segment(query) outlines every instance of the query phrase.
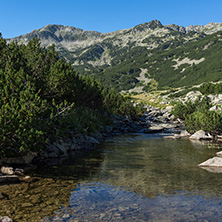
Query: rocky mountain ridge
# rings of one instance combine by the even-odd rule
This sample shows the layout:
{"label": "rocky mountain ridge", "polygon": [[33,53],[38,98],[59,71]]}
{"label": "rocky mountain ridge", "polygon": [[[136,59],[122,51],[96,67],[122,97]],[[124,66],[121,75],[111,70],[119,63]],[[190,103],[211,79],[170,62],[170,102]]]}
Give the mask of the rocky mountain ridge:
{"label": "rocky mountain ridge", "polygon": [[[57,25],[48,25],[40,29],[32,31],[31,33],[19,36],[12,39],[8,39],[9,42],[14,41],[26,43],[34,37],[40,38],[42,46],[49,46],[54,44],[56,49],[63,58],[70,62],[79,73],[83,74],[94,75],[102,80],[106,85],[110,85],[119,91],[123,90],[146,91],[150,82],[155,86],[165,86],[161,82],[166,78],[171,80],[166,85],[174,85],[176,86],[188,84],[183,80],[187,78],[188,74],[193,72],[192,64],[199,66],[205,65],[208,61],[205,56],[211,55],[214,47],[215,55],[221,53],[220,42],[222,38],[220,32],[218,35],[215,33],[222,31],[222,23],[210,23],[206,25],[192,25],[185,28],[176,24],[163,25],[157,20],[150,21],[152,22],[140,24],[132,28],[108,33],[102,33],[94,31],[87,31],[69,26]],[[216,73],[212,81],[221,80]],[[195,84],[202,83],[199,75]],[[166,73],[166,68],[168,73],[172,73],[170,79]],[[194,45],[200,44],[199,49]],[[210,76],[207,76],[204,81],[208,80]],[[213,35],[215,37],[206,37]],[[160,67],[164,67],[162,71]]]}
{"label": "rocky mountain ridge", "polygon": [[34,37],[39,38],[43,46],[48,46],[54,43],[59,49],[59,45],[60,45],[66,48],[71,51],[81,47],[84,47],[101,42],[107,39],[115,37],[121,37],[122,35],[144,33],[151,34],[151,32],[159,28],[162,31],[157,31],[153,34],[163,33],[167,33],[169,31],[167,30],[179,32],[186,34],[190,32],[196,32],[198,33],[203,32],[206,34],[211,34],[222,30],[222,23],[210,23],[206,25],[191,25],[185,28],[185,27],[173,24],[167,25],[162,25],[160,21],[154,19],[152,22],[140,24],[132,28],[120,30],[108,33],[102,33],[95,31],[86,31],[82,29],[70,26],[58,25],[48,25],[42,28],[33,31],[27,34],[22,35],[7,40],[10,41],[16,41],[26,43]]}

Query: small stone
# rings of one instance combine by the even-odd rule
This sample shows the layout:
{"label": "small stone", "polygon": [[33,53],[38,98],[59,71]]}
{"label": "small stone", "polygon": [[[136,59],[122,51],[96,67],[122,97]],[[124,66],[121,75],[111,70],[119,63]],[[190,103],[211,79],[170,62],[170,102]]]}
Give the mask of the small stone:
{"label": "small stone", "polygon": [[2,218],[0,215],[0,222],[13,222],[13,220],[7,216],[3,216]]}
{"label": "small stone", "polygon": [[24,175],[24,169],[22,169],[16,168],[15,170],[15,174],[18,175]]}
{"label": "small stone", "polygon": [[14,173],[14,172],[12,167],[6,167],[2,166],[1,169],[1,173],[5,175],[13,175]]}

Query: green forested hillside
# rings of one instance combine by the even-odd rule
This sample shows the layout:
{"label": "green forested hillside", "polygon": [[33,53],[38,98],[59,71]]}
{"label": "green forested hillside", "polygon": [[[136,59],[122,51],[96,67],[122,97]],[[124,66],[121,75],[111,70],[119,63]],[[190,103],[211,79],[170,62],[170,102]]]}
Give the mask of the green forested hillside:
{"label": "green forested hillside", "polygon": [[[111,85],[119,90],[126,90],[141,85],[141,82],[136,78],[140,76],[141,68],[147,69],[147,73],[146,77],[155,79],[159,88],[172,87],[190,86],[204,82],[222,80],[222,31],[211,35],[200,35],[194,40],[190,42],[184,40],[185,36],[181,33],[180,36],[176,35],[178,39],[177,41],[171,41],[160,44],[159,47],[152,50],[148,50],[143,47],[135,47],[126,53],[121,54],[116,56],[112,62],[112,66],[107,67],[103,66],[98,69],[96,68],[92,69],[92,73],[100,77],[106,85]],[[175,68],[176,63],[182,63]],[[201,63],[197,64],[194,64],[199,62]]]}
{"label": "green forested hillside", "polygon": [[143,91],[150,91],[155,84],[155,88],[160,88],[190,86],[204,82],[222,80],[222,66],[221,59],[222,51],[221,47],[222,41],[222,23],[210,23],[205,26],[190,26],[186,28],[174,24],[168,25],[162,25],[159,21],[155,20],[148,23],[140,24],[132,28],[109,33],[100,33],[91,31],[87,31],[69,26],[53,25],[49,25],[25,35],[19,36],[8,41],[14,40],[18,42],[27,44],[33,37],[38,37],[42,46],[47,46],[54,44],[59,56],[70,62],[75,70],[82,75],[95,76],[96,79],[100,79],[103,85],[114,87],[117,91],[127,90],[134,91],[138,88]]}
{"label": "green forested hillside", "polygon": [[66,63],[63,59],[60,59],[53,46],[49,47],[48,49],[40,47],[40,42],[36,39],[32,40],[26,45],[13,42],[9,44],[0,36],[0,135],[0,157],[10,155],[16,155],[35,150],[44,149],[45,142],[52,142],[60,138],[71,136],[76,133],[83,133],[92,132],[100,129],[102,125],[109,123],[109,114],[113,113],[122,115],[126,114],[136,116],[136,109],[132,107],[129,101],[113,91],[106,88],[92,77],[80,76],[72,67],[70,63]]}

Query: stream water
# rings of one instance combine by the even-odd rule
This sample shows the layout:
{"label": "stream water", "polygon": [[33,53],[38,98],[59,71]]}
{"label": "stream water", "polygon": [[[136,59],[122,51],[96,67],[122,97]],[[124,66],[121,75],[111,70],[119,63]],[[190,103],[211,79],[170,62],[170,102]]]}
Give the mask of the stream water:
{"label": "stream water", "polygon": [[209,172],[196,166],[216,154],[222,147],[216,144],[204,144],[187,140],[165,140],[159,135],[145,135],[139,134],[116,137],[109,139],[96,150],[79,154],[79,156],[65,161],[63,165],[39,170],[32,175],[37,179],[31,183],[2,187],[3,198],[0,197],[0,215],[10,216],[18,221],[124,221],[171,221],[221,221],[222,215],[222,174]]}

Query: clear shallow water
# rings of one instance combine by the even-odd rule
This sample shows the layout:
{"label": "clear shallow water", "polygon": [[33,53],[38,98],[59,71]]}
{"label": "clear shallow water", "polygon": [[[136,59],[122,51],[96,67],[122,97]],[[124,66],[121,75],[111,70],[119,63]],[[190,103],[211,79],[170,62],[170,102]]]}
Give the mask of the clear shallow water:
{"label": "clear shallow water", "polygon": [[[197,164],[215,155],[218,150],[218,146],[206,145],[197,142],[193,143],[188,140],[165,140],[158,136],[154,137],[143,135],[135,135],[133,136],[124,136],[111,139],[102,145],[100,155],[101,161],[99,165],[95,166],[95,173],[79,181],[77,188],[72,191],[70,197],[70,203],[69,207],[64,208],[53,217],[47,219],[50,221],[156,221],[221,221],[222,211],[222,174],[216,174],[197,167]],[[96,163],[99,158],[92,155],[87,161]]]}
{"label": "clear shallow water", "polygon": [[48,169],[41,169],[37,174],[39,181],[30,184],[27,188],[20,185],[17,189],[17,195],[10,200],[10,203],[5,200],[4,205],[17,201],[17,206],[10,207],[18,210],[13,213],[15,214],[23,213],[17,220],[20,221],[139,221],[222,221],[222,174],[209,172],[196,166],[214,155],[217,151],[222,150],[218,145],[212,145],[202,144],[197,142],[193,143],[188,140],[164,140],[160,136],[148,135],[132,135],[113,138],[101,145],[99,149],[82,154],[77,158],[65,161],[65,165]]}

